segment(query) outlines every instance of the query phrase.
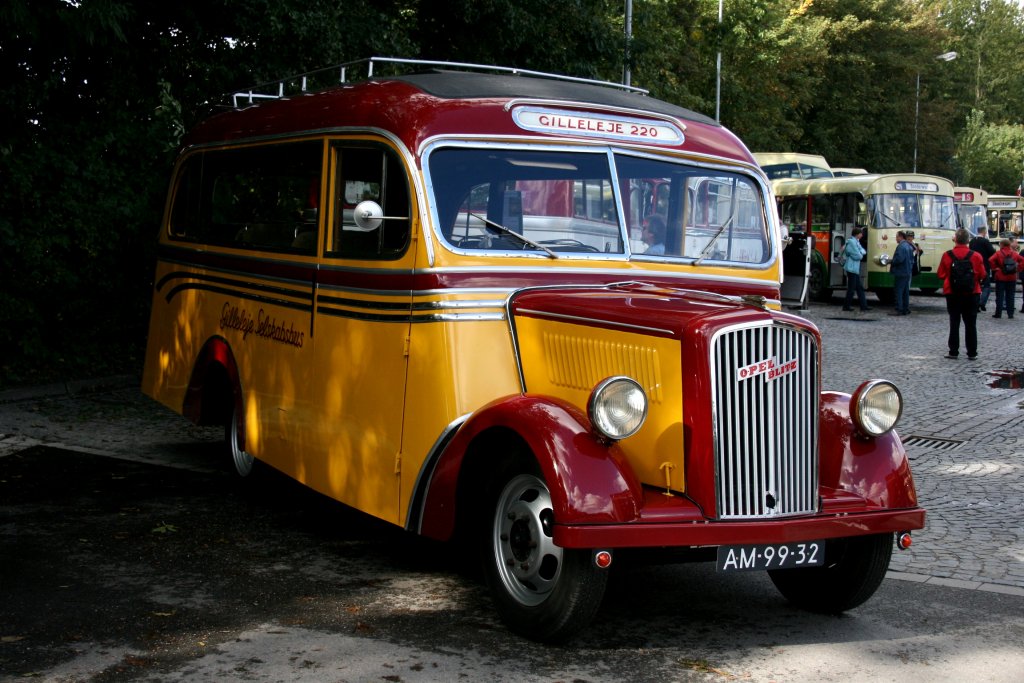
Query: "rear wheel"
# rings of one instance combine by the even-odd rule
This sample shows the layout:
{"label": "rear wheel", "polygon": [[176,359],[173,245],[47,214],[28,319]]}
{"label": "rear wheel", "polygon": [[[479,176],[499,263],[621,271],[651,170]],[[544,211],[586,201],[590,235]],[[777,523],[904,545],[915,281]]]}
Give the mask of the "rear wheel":
{"label": "rear wheel", "polygon": [[563,549],[553,542],[554,515],[549,490],[541,477],[527,468],[512,468],[503,476],[497,477],[489,499],[492,503],[488,536],[484,551],[484,564],[487,581],[501,617],[512,630],[531,639],[549,643],[564,642],[588,624],[598,609],[607,583],[607,571],[595,567],[590,551]]}
{"label": "rear wheel", "polygon": [[895,293],[894,289],[889,288],[885,289],[872,290],[882,304],[889,305],[893,304],[895,301]]}
{"label": "rear wheel", "polygon": [[237,404],[232,411],[229,419],[225,426],[225,437],[230,457],[235,471],[238,476],[244,478],[252,476],[256,465],[255,458],[243,448],[242,433],[240,429],[241,418],[241,409]]}
{"label": "rear wheel", "polygon": [[892,533],[832,540],[826,543],[824,566],[811,568],[774,570],[768,572],[771,579],[780,592],[792,603],[809,611],[825,613],[839,613],[857,606],[869,599],[881,584],[890,563],[893,541]]}

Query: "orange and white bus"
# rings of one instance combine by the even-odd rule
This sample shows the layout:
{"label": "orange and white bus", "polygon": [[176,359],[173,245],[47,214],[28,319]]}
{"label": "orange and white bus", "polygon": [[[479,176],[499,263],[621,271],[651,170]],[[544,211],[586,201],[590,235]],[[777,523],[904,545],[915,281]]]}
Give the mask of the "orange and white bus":
{"label": "orange and white bus", "polygon": [[989,195],[984,189],[972,187],[958,187],[954,187],[954,203],[957,212],[958,226],[966,229],[975,235],[982,234],[989,236],[988,227],[987,211]]}
{"label": "orange and white bus", "polygon": [[772,184],[780,206],[780,215],[791,231],[809,230],[815,237],[816,252],[811,267],[810,296],[820,300],[828,300],[833,289],[845,288],[845,276],[839,257],[854,227],[865,228],[862,238],[867,251],[865,286],[876,294],[882,302],[891,302],[893,297],[893,278],[889,271],[889,264],[895,251],[897,230],[911,231],[920,250],[920,274],[913,278],[912,286],[928,292],[937,290],[942,285],[936,273],[943,252],[947,250],[957,225],[953,197],[953,183],[941,177],[917,174],[888,174],[884,175],[860,175],[812,180],[780,180]]}
{"label": "orange and white bus", "polygon": [[780,311],[780,229],[767,180],[739,139],[711,119],[622,86],[492,67],[373,59],[368,66],[424,71],[348,82],[317,92],[282,93],[212,116],[189,133],[176,163],[161,225],[143,391],[198,424],[223,425],[229,458],[239,476],[269,466],[340,502],[426,537],[467,542],[480,556],[497,611],[512,630],[540,641],[564,641],[585,626],[598,608],[616,552],[629,548],[677,548],[689,559],[715,561],[720,571],[763,570],[793,603],[825,612],[850,609],[868,598],[882,581],[894,544],[904,548],[924,522],[905,450],[893,429],[903,409],[899,391],[885,380],[867,380],[847,393],[821,390],[821,335],[809,320]]}

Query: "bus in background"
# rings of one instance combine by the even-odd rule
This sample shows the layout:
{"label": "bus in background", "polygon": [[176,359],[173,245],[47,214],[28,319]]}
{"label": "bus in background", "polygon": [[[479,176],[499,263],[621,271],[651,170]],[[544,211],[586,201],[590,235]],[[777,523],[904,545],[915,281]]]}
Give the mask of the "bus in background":
{"label": "bus in background", "polygon": [[865,169],[861,168],[843,167],[836,167],[831,169],[834,177],[844,177],[854,175],[867,175],[870,173]]}
{"label": "bus in background", "polygon": [[1024,199],[1011,195],[990,195],[987,204],[988,213],[989,237],[997,244],[1000,237],[1008,237],[1012,235],[1020,236],[1024,227]]}
{"label": "bus in background", "polygon": [[820,155],[797,153],[754,153],[753,156],[770,180],[795,178],[802,179],[832,177],[833,173],[826,159]]}
{"label": "bus in background", "polygon": [[912,285],[929,294],[942,286],[937,274],[940,257],[949,247],[956,225],[952,182],[941,177],[918,174],[884,174],[801,180],[775,181],[773,187],[779,204],[782,221],[792,231],[806,231],[815,238],[815,252],[812,257],[809,287],[811,298],[828,301],[833,289],[845,287],[845,277],[839,258],[854,227],[866,228],[862,240],[867,249],[865,287],[873,291],[884,304],[893,301],[893,278],[888,269],[896,246],[896,232],[902,230],[913,231],[917,246],[921,249],[920,274],[913,278]]}
{"label": "bus in background", "polygon": [[984,189],[970,187],[954,187],[954,204],[957,212],[958,226],[968,230],[975,235],[980,233],[992,237],[988,230],[987,211],[989,196]]}

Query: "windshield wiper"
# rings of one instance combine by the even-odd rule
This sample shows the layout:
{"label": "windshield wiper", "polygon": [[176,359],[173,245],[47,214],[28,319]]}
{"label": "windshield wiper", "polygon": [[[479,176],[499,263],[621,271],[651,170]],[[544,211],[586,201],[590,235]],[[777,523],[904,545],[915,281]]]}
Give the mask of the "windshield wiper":
{"label": "windshield wiper", "polygon": [[884,212],[882,211],[878,211],[879,214],[893,223],[895,227],[902,227],[901,223]]}
{"label": "windshield wiper", "polygon": [[733,221],[735,214],[734,212],[720,227],[702,251],[698,258],[694,260],[693,265],[695,266],[700,264],[708,255],[712,247],[723,233]]}
{"label": "windshield wiper", "polygon": [[555,259],[559,258],[555,252],[548,248],[498,223],[492,221],[481,215],[469,211],[469,215],[478,219],[485,223],[485,225],[517,239],[527,245],[539,250],[546,252],[547,255]]}

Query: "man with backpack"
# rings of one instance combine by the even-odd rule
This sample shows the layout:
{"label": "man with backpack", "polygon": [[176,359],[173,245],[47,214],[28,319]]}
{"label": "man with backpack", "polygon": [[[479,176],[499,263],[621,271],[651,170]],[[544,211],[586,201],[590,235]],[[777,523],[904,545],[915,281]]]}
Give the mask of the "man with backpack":
{"label": "man with backpack", "polygon": [[943,280],[943,292],[946,298],[947,310],[949,317],[948,351],[945,358],[956,359],[959,355],[959,331],[961,320],[964,326],[964,339],[968,359],[973,360],[977,358],[977,335],[976,322],[981,288],[980,284],[986,273],[984,261],[980,254],[970,249],[968,245],[971,235],[965,228],[959,228],[954,237],[955,247],[942,255],[937,272],[938,277]]}
{"label": "man with backpack", "polygon": [[1024,258],[1012,248],[1010,239],[1003,237],[1000,241],[1000,249],[989,258],[989,264],[993,272],[996,288],[996,308],[993,318],[1001,318],[1001,312],[1005,310],[1009,319],[1013,319],[1015,309],[1014,300],[1016,284],[1018,275],[1024,268]]}

